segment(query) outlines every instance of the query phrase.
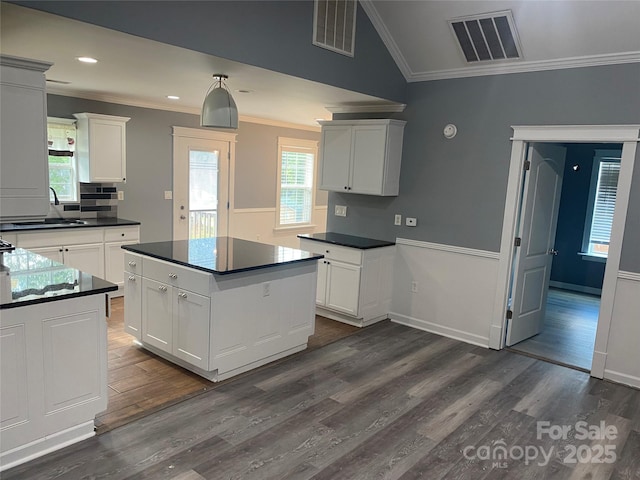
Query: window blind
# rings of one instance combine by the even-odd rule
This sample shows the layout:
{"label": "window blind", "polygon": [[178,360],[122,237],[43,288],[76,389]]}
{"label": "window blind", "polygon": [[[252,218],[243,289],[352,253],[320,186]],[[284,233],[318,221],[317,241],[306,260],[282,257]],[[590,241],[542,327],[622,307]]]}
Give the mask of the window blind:
{"label": "window blind", "polygon": [[617,192],[617,186],[620,169],[620,161],[601,161],[599,165],[598,178],[593,214],[590,232],[590,251],[597,250],[597,245],[609,245]]}

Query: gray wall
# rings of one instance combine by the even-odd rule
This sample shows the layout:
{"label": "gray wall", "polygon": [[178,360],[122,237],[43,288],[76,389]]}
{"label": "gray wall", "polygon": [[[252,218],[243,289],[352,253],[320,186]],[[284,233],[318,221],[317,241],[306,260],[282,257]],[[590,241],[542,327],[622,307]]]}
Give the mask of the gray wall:
{"label": "gray wall", "polygon": [[[235,186],[235,208],[276,208],[278,136],[319,141],[321,136],[319,132],[292,129],[249,123],[241,123],[236,145]],[[327,191],[316,191],[316,205],[327,205]],[[265,181],[269,178],[273,181]]]}
{"label": "gray wall", "polygon": [[[163,199],[164,190],[172,190],[173,161],[172,156],[172,126],[199,128],[199,116],[195,115],[122,105],[56,95],[48,95],[48,116],[73,119],[73,113],[88,112],[130,117],[127,127],[127,184],[118,184],[118,189],[124,192],[124,200],[118,203],[118,213],[119,217],[141,221],[141,242],[170,240],[172,236],[172,201]],[[236,208],[275,208],[277,136],[319,140],[319,133],[309,131],[240,122],[237,139],[236,154],[235,193],[234,201]],[[326,205],[326,192],[316,196],[316,204]]]}
{"label": "gray wall", "polygon": [[[328,230],[392,240],[398,237],[499,252],[511,146],[512,125],[595,124],[640,124],[640,64],[620,65],[414,83],[409,84],[408,105],[402,116],[406,121],[399,197],[385,198],[335,193],[329,193],[329,213],[335,204],[348,205],[347,218],[328,216]],[[640,162],[637,161],[621,268],[640,272],[640,249],[638,217],[640,213]],[[418,227],[395,227],[392,220],[395,213],[418,218]],[[447,123],[457,124],[458,134],[453,140],[446,140],[441,133]]]}
{"label": "gray wall", "polygon": [[406,81],[363,10],[358,6],[354,57],[338,54],[312,44],[313,12],[313,0],[295,1],[232,1],[201,1],[18,1],[14,3],[165,43],[315,81],[403,103],[406,97]]}

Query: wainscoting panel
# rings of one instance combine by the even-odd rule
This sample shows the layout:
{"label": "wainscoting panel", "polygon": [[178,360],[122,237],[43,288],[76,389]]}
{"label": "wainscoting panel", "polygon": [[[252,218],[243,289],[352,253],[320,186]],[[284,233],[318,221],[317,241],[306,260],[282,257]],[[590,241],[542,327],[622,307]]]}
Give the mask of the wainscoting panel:
{"label": "wainscoting panel", "polygon": [[395,322],[399,323],[485,347],[489,347],[489,333],[492,319],[498,272],[498,253],[409,240],[398,238],[397,243],[396,261],[394,272],[394,285],[390,318]]}
{"label": "wainscoting panel", "polygon": [[637,345],[640,338],[640,274],[636,273],[619,271],[617,276],[615,297],[607,350],[604,378],[621,383],[640,388],[640,350]]}
{"label": "wainscoting panel", "polygon": [[295,248],[299,248],[298,234],[306,234],[322,232],[326,232],[327,206],[316,206],[313,213],[312,226],[288,229],[275,229],[276,208],[258,208],[234,209],[230,216],[230,236],[247,240],[276,245],[280,245]]}

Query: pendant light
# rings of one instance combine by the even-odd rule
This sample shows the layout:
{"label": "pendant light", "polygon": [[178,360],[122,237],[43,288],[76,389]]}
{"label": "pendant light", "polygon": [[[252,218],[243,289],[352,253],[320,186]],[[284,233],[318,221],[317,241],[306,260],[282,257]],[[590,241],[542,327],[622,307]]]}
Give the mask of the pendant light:
{"label": "pendant light", "polygon": [[223,74],[213,74],[214,82],[209,89],[206,96],[202,107],[201,120],[201,126],[205,127],[226,128],[238,129],[238,111],[234,100],[223,81],[229,78]]}

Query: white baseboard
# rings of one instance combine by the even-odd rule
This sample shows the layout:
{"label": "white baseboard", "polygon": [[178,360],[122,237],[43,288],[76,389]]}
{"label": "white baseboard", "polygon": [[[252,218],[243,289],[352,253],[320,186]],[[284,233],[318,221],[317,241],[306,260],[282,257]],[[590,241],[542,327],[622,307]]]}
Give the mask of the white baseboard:
{"label": "white baseboard", "polygon": [[640,378],[619,372],[614,371],[605,369],[604,376],[605,379],[610,380],[614,382],[619,383],[640,389]]}
{"label": "white baseboard", "polygon": [[396,313],[390,312],[389,317],[393,322],[440,335],[457,340],[479,346],[487,348],[489,347],[489,339],[487,338],[451,328],[423,320],[410,317]]}
{"label": "white baseboard", "polygon": [[563,282],[551,281],[550,283],[550,287],[583,293],[595,295],[601,295],[603,289],[599,288],[591,287]]}

